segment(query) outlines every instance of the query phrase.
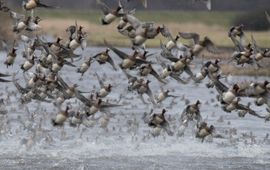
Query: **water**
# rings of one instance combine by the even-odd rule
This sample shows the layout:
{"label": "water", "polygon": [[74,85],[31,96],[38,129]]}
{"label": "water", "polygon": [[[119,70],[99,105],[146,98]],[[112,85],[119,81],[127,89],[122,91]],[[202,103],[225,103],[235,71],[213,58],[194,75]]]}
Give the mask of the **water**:
{"label": "water", "polygon": [[[143,104],[135,93],[127,93],[127,80],[120,70],[114,72],[110,65],[101,66],[95,62],[84,76],[83,81],[79,81],[79,89],[86,91],[98,90],[99,86],[94,74],[95,70],[102,78],[104,73],[108,76],[105,82],[113,85],[112,93],[107,98],[112,102],[119,99],[120,93],[124,95],[123,102],[126,105],[106,111],[112,114],[107,128],[100,128],[100,120],[105,118],[105,113],[97,113],[96,118],[102,118],[97,121],[91,120],[92,127],[81,126],[77,128],[70,127],[68,123],[62,128],[52,126],[50,122],[59,110],[51,104],[33,102],[27,105],[31,113],[36,113],[32,121],[24,106],[18,104],[18,93],[12,84],[1,84],[0,88],[1,92],[0,97],[5,98],[7,93],[14,91],[17,96],[11,95],[10,101],[6,106],[8,115],[0,115],[1,124],[0,143],[0,169],[270,169],[270,140],[265,139],[266,133],[269,133],[269,124],[260,119],[248,115],[244,118],[239,118],[236,113],[226,113],[222,111],[215,99],[216,93],[214,89],[207,89],[204,83],[197,85],[190,83],[186,85],[179,84],[173,80],[162,88],[172,90],[173,94],[181,97],[175,99],[169,98],[160,106],[155,108],[155,112],[159,112],[165,107],[168,111],[167,117],[176,134],[179,127],[179,117],[185,107],[185,99],[194,102],[198,99],[204,102],[201,108],[202,117],[210,124],[214,125],[218,134],[221,134],[224,138],[217,138],[209,139],[203,143],[194,137],[194,129],[191,125],[183,137],[168,136],[163,131],[160,136],[154,138],[150,134],[150,129],[142,120],[143,113],[150,110],[152,106]],[[80,75],[74,71],[77,69],[65,66],[60,75],[70,84],[78,82]],[[9,68],[1,67],[0,72],[15,72],[23,62],[22,58],[18,57],[14,66]],[[150,86],[154,94],[160,92],[159,83],[149,75],[151,81]],[[71,103],[74,110],[83,108],[78,101],[73,99],[66,102]],[[85,52],[85,56],[93,55],[101,50],[100,48],[92,48]],[[232,77],[230,81],[252,80],[252,77]],[[265,113],[265,108],[256,108],[253,103],[252,107],[261,114]],[[23,73],[19,73],[16,77],[20,79],[20,84],[24,85]],[[2,64],[5,58],[5,53],[0,53]],[[121,61],[111,52],[116,63]],[[250,99],[243,99],[244,104],[251,101]],[[154,68],[160,71],[160,67],[155,64]],[[261,76],[259,80],[270,79]],[[74,63],[79,66],[82,61]],[[157,52],[154,48],[149,52]],[[194,70],[198,70],[197,66]],[[232,132],[236,129],[236,133]]]}

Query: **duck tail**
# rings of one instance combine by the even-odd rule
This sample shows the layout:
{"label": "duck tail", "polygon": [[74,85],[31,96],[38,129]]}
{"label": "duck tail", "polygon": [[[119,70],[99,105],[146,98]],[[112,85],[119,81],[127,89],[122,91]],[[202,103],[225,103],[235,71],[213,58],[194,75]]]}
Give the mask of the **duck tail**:
{"label": "duck tail", "polygon": [[59,126],[58,122],[57,124],[56,122],[53,118],[51,121],[51,122],[53,126]]}
{"label": "duck tail", "polygon": [[104,25],[108,25],[110,24],[103,19],[101,19],[101,24]]}

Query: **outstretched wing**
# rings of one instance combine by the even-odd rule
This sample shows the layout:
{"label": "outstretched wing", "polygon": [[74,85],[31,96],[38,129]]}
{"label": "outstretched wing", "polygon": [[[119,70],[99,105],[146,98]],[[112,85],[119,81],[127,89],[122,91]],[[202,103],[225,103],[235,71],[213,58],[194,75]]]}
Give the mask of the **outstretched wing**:
{"label": "outstretched wing", "polygon": [[199,43],[200,35],[196,33],[189,33],[179,32],[179,34],[182,38],[187,39],[193,39],[194,43],[197,44]]}
{"label": "outstretched wing", "polygon": [[113,53],[116,53],[120,58],[124,60],[124,59],[128,58],[128,54],[127,54],[120,50],[114,47],[105,40],[104,39],[104,44],[113,51],[115,52]]}

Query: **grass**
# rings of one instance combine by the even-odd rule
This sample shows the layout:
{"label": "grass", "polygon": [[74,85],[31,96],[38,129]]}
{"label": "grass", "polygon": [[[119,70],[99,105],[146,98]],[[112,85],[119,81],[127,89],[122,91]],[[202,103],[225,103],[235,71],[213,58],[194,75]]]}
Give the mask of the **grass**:
{"label": "grass", "polygon": [[270,76],[270,68],[268,67],[267,66],[259,69],[252,67],[242,67],[240,66],[236,67],[232,65],[222,65],[221,68],[223,74],[227,75],[229,74],[234,75],[238,75],[255,76]]}
{"label": "grass", "polygon": [[[227,33],[233,20],[243,14],[243,12],[226,12],[210,11],[212,12],[204,11],[137,11],[136,16],[143,21],[153,21],[160,25],[165,24],[175,36],[179,31],[186,32],[196,32],[204,36],[208,36],[219,46],[230,47],[233,45],[231,41],[227,36]],[[130,46],[130,41],[118,33],[116,29],[117,21],[108,26],[100,26],[100,19],[103,15],[101,11],[95,10],[84,11],[62,10],[40,10],[36,13],[44,19],[43,24],[47,29],[55,34],[60,33],[68,26],[67,24],[61,25],[60,24],[54,25],[61,20],[65,20],[65,23],[74,24],[75,20],[80,24],[84,26],[89,34],[89,42],[93,45],[103,45],[103,39],[108,39],[114,44],[120,46]],[[262,32],[246,32],[248,39],[252,33],[260,46],[265,47],[270,46],[269,31],[264,31]],[[159,47],[160,39],[166,40],[160,36],[156,39],[147,41],[147,47]],[[51,30],[50,26],[55,27]]]}
{"label": "grass", "polygon": [[[242,14],[242,12],[218,12],[198,11],[194,12],[190,11],[136,11],[136,15],[140,20],[145,21],[151,21],[165,23],[178,23],[197,22],[204,23],[208,25],[221,25],[226,27],[230,26],[231,21],[236,18]],[[102,12],[97,10],[82,11],[64,10],[58,11],[60,10],[39,10],[37,14],[43,17],[48,18],[72,19],[77,19],[84,20],[88,21],[92,23],[99,24],[99,19],[102,15]]]}
{"label": "grass", "polygon": [[[202,11],[136,11],[136,16],[143,21],[153,21],[160,25],[165,24],[175,36],[179,31],[184,32],[196,32],[203,36],[207,36],[211,38],[217,46],[232,47],[232,41],[226,36],[233,20],[243,14],[243,12],[234,12]],[[97,10],[84,10],[80,11],[76,10],[47,10],[41,9],[36,11],[36,15],[40,16],[43,20],[41,23],[43,30],[53,35],[60,35],[61,37],[65,37],[65,30],[69,25],[74,24],[75,20],[77,20],[79,24],[84,26],[86,31],[89,33],[88,40],[91,45],[103,45],[103,40],[106,39],[115,45],[122,46],[130,46],[130,41],[118,33],[116,29],[117,21],[108,26],[100,26],[100,19],[103,15],[101,11]],[[270,38],[269,40],[270,31],[265,31],[263,32],[246,32],[248,39],[252,33],[261,47],[270,47]],[[167,41],[162,37],[160,36],[153,40],[148,40],[146,44],[149,47],[159,47],[160,40]],[[189,43],[188,41],[184,41],[185,43]]]}

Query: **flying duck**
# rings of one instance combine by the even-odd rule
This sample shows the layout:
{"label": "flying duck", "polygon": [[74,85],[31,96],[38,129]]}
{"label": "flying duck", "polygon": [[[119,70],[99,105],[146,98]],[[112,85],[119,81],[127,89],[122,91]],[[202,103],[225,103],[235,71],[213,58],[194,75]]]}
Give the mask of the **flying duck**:
{"label": "flying duck", "polygon": [[253,36],[252,34],[251,36],[252,42],[252,44],[253,54],[254,52],[253,56],[256,61],[259,61],[263,59],[264,58],[268,58],[270,57],[270,53],[269,49],[261,50],[257,45],[256,41]]}
{"label": "flying duck", "polygon": [[149,83],[152,81],[146,80],[148,81],[143,81],[139,86],[137,89],[138,95],[139,93],[141,100],[144,102],[142,103],[146,103],[144,100],[142,95],[145,94],[147,94],[149,98],[152,103],[153,104],[155,105],[156,104],[154,98],[153,94],[149,86]]}
{"label": "flying duck", "polygon": [[186,107],[183,111],[180,117],[180,120],[183,122],[187,121],[191,121],[196,120],[197,124],[200,122],[201,122],[202,118],[200,112],[200,107],[201,103],[200,100],[197,100],[195,104],[191,104]]}
{"label": "flying duck", "polygon": [[180,37],[184,38],[185,39],[191,39],[195,42],[194,43],[193,47],[191,47],[191,52],[192,56],[198,56],[205,48],[206,50],[212,53],[216,53],[218,52],[214,44],[208,37],[204,37],[204,39],[202,40],[200,40],[200,35],[196,33],[187,33],[179,32]]}
{"label": "flying duck", "polygon": [[95,55],[93,58],[97,60],[96,61],[100,64],[105,64],[107,62],[112,66],[114,70],[118,70],[117,69],[113,60],[109,54],[110,49],[108,48],[107,47],[106,51],[104,51]]}
{"label": "flying duck", "polygon": [[97,73],[95,73],[96,76],[98,80],[100,87],[100,89],[98,93],[97,92],[97,97],[102,98],[106,97],[111,91],[112,86],[111,84],[105,85]]}
{"label": "flying duck", "polygon": [[148,125],[149,126],[154,128],[159,127],[163,129],[167,132],[168,135],[172,136],[173,134],[173,133],[170,129],[169,123],[168,122],[165,117],[166,109],[162,109],[162,112],[159,114],[154,113],[154,114],[151,115]]}
{"label": "flying duck", "polygon": [[90,56],[89,59],[88,59],[84,62],[83,62],[79,68],[77,70],[78,73],[81,73],[81,77],[83,77],[84,73],[89,69],[91,64],[93,60],[92,56],[91,58]]}
{"label": "flying duck", "polygon": [[160,103],[165,100],[165,99],[169,97],[173,97],[174,98],[179,96],[177,96],[169,94],[171,92],[168,90],[164,91],[162,90],[158,95],[156,99],[157,103]]}
{"label": "flying duck", "polygon": [[67,119],[68,119],[69,115],[69,109],[70,109],[67,105],[66,108],[64,111],[60,111],[52,121],[53,126],[62,126]]}
{"label": "flying duck", "polygon": [[107,43],[106,40],[104,42],[107,47],[111,49],[114,53],[116,53],[118,57],[120,57],[121,60],[122,58],[122,63],[120,65],[121,68],[124,69],[131,69],[137,66],[138,65],[150,63],[148,61],[136,58],[136,56],[138,53],[135,49],[134,53],[131,55],[129,55],[118,49]]}
{"label": "flying duck", "polygon": [[204,142],[205,137],[210,136],[208,135],[212,135],[212,133],[213,133],[215,129],[213,125],[212,124],[209,128],[206,122],[202,122],[198,127],[197,133],[196,134],[196,138],[198,138],[202,139],[202,142]]}
{"label": "flying duck", "polygon": [[147,76],[149,74],[153,75],[159,82],[164,83],[165,83],[160,77],[156,71],[154,69],[150,63],[149,64],[145,64],[141,65],[140,69],[139,67],[140,71],[140,75],[143,76]]}
{"label": "flying duck", "polygon": [[118,17],[120,17],[124,15],[124,13],[122,5],[120,0],[119,1],[117,9],[114,9],[116,10],[110,8],[104,3],[99,0],[97,1],[104,15],[102,19],[101,20],[102,25],[106,25],[110,24]]}

